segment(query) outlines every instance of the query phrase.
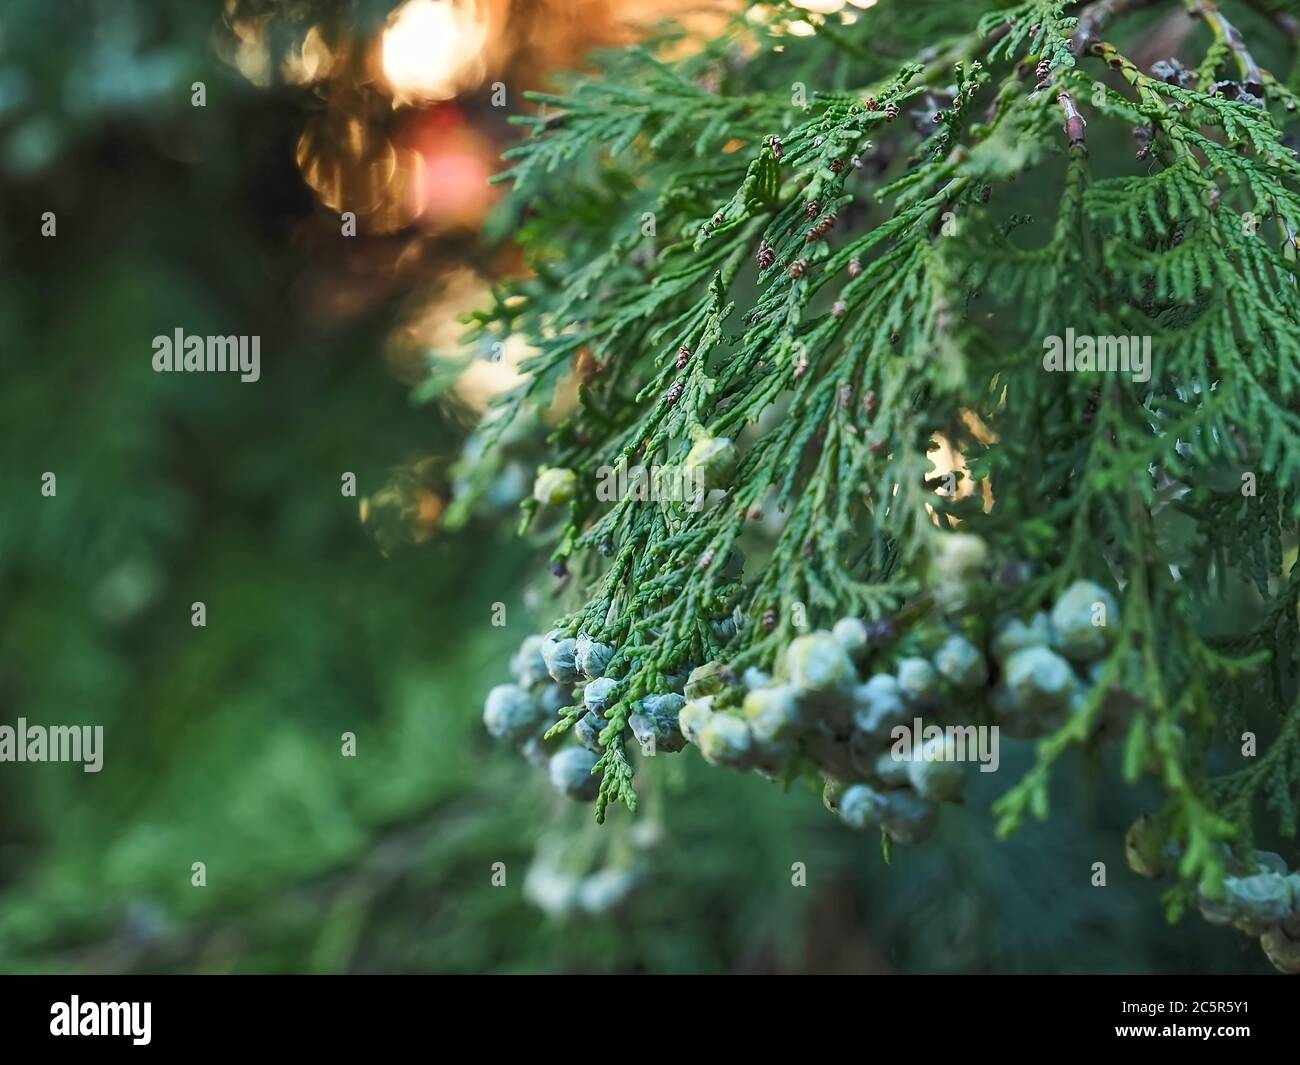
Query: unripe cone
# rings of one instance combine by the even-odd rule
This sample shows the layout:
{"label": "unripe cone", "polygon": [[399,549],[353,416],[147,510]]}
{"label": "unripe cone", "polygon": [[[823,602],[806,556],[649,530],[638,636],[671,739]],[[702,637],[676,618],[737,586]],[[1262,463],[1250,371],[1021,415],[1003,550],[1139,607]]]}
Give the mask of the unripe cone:
{"label": "unripe cone", "polygon": [[700,737],[704,728],[714,715],[709,698],[704,698],[688,701],[678,714],[678,726],[687,741],[698,746],[700,742]]}
{"label": "unripe cone", "polygon": [[1135,820],[1125,834],[1125,852],[1130,869],[1139,875],[1152,880],[1164,875],[1165,867],[1162,853],[1164,845],[1162,838],[1156,830],[1150,818],[1142,816]]}
{"label": "unripe cone", "polygon": [[591,711],[578,720],[574,727],[574,734],[579,743],[588,750],[599,754],[602,750],[599,740],[599,735],[606,725],[606,720]]}
{"label": "unripe cone", "polygon": [[936,736],[912,750],[912,757],[905,762],[908,780],[916,792],[924,798],[938,802],[953,801],[961,794],[965,783],[965,770],[962,764],[956,760],[956,745],[945,736]]}
{"label": "unripe cone", "polygon": [[603,676],[613,654],[613,649],[610,645],[594,641],[585,634],[581,634],[576,638],[575,655],[575,665],[580,673],[593,680]]}
{"label": "unripe cone", "polygon": [[521,686],[528,688],[549,676],[542,650],[546,639],[539,635],[531,635],[524,640],[510,661],[510,672]]}
{"label": "unripe cone", "polygon": [[549,764],[549,780],[557,792],[573,800],[588,801],[595,799],[599,792],[600,777],[592,774],[598,755],[581,747],[570,746],[563,749],[552,757]]}
{"label": "unripe cone", "polygon": [[728,487],[737,464],[738,458],[736,447],[729,438],[717,438],[704,433],[697,436],[685,460],[685,466],[695,474],[706,489],[716,489]]}
{"label": "unripe cone", "polygon": [[814,632],[794,639],[787,649],[785,657],[785,672],[794,687],[814,691],[826,691],[836,689],[847,689],[857,680],[853,665],[843,645],[828,632]]}
{"label": "unripe cone", "polygon": [[736,768],[748,768],[753,756],[753,736],[747,724],[738,718],[729,714],[715,713],[700,731],[698,745],[702,756],[711,764]]}
{"label": "unripe cone", "polygon": [[629,716],[629,724],[638,743],[646,754],[671,753],[680,751],[687,741],[679,727],[679,717],[686,700],[676,692],[660,695],[648,696],[641,701],[641,710]]}
{"label": "unripe cone", "polygon": [[917,657],[903,658],[899,663],[897,675],[898,684],[905,702],[912,707],[929,707],[934,705],[940,695],[938,675],[928,660]]}
{"label": "unripe cone", "polygon": [[1086,581],[1076,581],[1064,592],[1054,606],[1050,617],[1053,633],[1053,645],[1072,661],[1087,662],[1104,655],[1118,632],[1118,607],[1113,596],[1097,584]]}
{"label": "unripe cone", "polygon": [[720,693],[724,686],[723,676],[724,668],[720,662],[711,662],[692,670],[686,682],[683,693],[688,701]]}
{"label": "unripe cone", "polygon": [[1041,647],[1029,647],[1010,656],[1005,663],[1004,686],[1016,701],[1032,711],[1049,711],[1066,707],[1077,680],[1067,661],[1051,650]]}
{"label": "unripe cone", "polygon": [[507,684],[494,687],[489,693],[485,702],[483,717],[485,727],[494,738],[519,745],[538,731],[545,718],[540,707],[528,692],[516,685]]}
{"label": "unripe cone", "polygon": [[544,506],[559,506],[572,500],[576,491],[576,475],[572,470],[543,466],[539,470],[533,486],[533,498]]}
{"label": "unripe cone", "polygon": [[857,618],[848,617],[837,621],[832,630],[832,634],[852,659],[857,659],[864,654],[868,647],[869,641],[869,634],[865,623]]}
{"label": "unripe cone", "polygon": [[603,677],[589,682],[585,687],[583,693],[583,701],[586,709],[597,715],[602,715],[614,705],[617,692],[617,682],[610,678]]}
{"label": "unripe cone", "polygon": [[794,691],[789,685],[775,685],[750,691],[744,699],[743,708],[746,719],[755,738],[762,743],[791,739],[797,735],[800,725],[799,708]]}
{"label": "unripe cone", "polygon": [[545,638],[541,646],[541,653],[549,674],[557,683],[570,684],[577,682],[581,677],[576,662],[577,641],[572,638],[558,638],[558,633],[551,633]]}
{"label": "unripe cone", "polygon": [[1240,930],[1252,935],[1261,935],[1278,924],[1290,914],[1293,905],[1292,890],[1286,877],[1275,872],[1269,871],[1246,877],[1227,877],[1224,881],[1225,899],[1232,915],[1232,923]]}
{"label": "unripe cone", "polygon": [[993,658],[1000,663],[1005,663],[1008,658],[1017,651],[1036,646],[1045,647],[1049,645],[1052,639],[1052,631],[1047,614],[1040,611],[1032,617],[1028,623],[1016,618],[1006,619],[998,628],[991,642],[990,649]]}
{"label": "unripe cone", "polygon": [[1292,938],[1283,928],[1279,927],[1270,930],[1260,937],[1261,946],[1269,960],[1280,972],[1288,974],[1300,974],[1300,938]]}
{"label": "unripe cone", "polygon": [[932,573],[939,578],[969,578],[979,573],[988,562],[988,548],[983,539],[973,534],[956,532],[944,534],[940,537],[931,558]]}
{"label": "unripe cone", "polygon": [[918,843],[929,837],[933,832],[938,822],[939,810],[937,804],[907,789],[888,792],[880,815],[880,824],[889,836],[897,842],[906,843]]}
{"label": "unripe cone", "polygon": [[884,796],[868,785],[856,784],[843,790],[838,799],[838,812],[841,820],[849,827],[859,831],[879,824],[879,813],[884,804]]}
{"label": "unripe cone", "polygon": [[982,687],[988,679],[988,666],[983,653],[970,641],[959,635],[952,635],[935,654],[934,663],[941,676],[960,690],[969,691]]}
{"label": "unripe cone", "polygon": [[912,714],[903,701],[903,694],[896,678],[889,674],[875,674],[866,683],[856,687],[852,693],[854,725],[856,729],[873,736],[886,737],[893,726],[907,721]]}

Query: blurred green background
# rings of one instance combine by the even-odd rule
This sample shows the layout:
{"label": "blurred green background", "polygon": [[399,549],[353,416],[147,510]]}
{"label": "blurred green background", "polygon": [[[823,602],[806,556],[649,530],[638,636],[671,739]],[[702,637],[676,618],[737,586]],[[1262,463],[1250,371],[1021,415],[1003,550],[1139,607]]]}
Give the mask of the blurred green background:
{"label": "blurred green background", "polygon": [[[333,41],[371,39],[397,2],[314,5],[315,22],[289,16],[304,5],[128,0],[107,4],[9,0],[0,39],[0,448],[0,721],[104,725],[104,771],[54,764],[0,764],[0,970],[265,972],[848,971],[1268,971],[1254,944],[1195,919],[1167,926],[1156,889],[1126,869],[1122,829],[1151,797],[1109,786],[1104,766],[1075,763],[1056,785],[1053,820],[995,846],[985,810],[1024,753],[1005,749],[1001,780],[981,779],[967,809],[947,814],[939,840],[884,862],[876,839],[839,828],[814,793],[706,769],[691,751],[656,768],[635,821],[619,808],[602,829],[481,730],[480,704],[522,636],[545,625],[546,603],[524,597],[544,566],[501,520],[453,536],[437,528],[454,457],[471,424],[472,397],[417,404],[394,342],[414,319],[455,323],[438,299],[457,269],[488,277],[510,252],[475,244],[475,210],[454,221],[377,206],[352,243],[341,237],[326,178],[304,179],[303,130],[340,112],[393,122],[373,85],[262,76],[249,24],[299,50],[312,24]],[[151,338],[180,326],[191,333],[261,335],[262,380],[151,372]],[[502,119],[464,102],[452,118],[491,160],[505,136]],[[574,897],[574,876],[620,869],[638,888],[615,905],[594,891]],[[537,5],[512,3],[500,32],[524,40]],[[369,520],[339,484],[353,471]],[[1092,862],[1107,862],[1109,887],[1090,887]],[[206,603],[207,627],[190,626],[192,602]],[[40,495],[43,472],[57,473],[57,496]],[[206,84],[207,107],[190,106],[193,82]],[[356,734],[356,757],[341,756],[341,733]],[[491,625],[493,603],[506,603],[508,626]],[[191,886],[193,862],[206,863],[206,887]],[[45,211],[56,213],[57,236],[40,234]]]}

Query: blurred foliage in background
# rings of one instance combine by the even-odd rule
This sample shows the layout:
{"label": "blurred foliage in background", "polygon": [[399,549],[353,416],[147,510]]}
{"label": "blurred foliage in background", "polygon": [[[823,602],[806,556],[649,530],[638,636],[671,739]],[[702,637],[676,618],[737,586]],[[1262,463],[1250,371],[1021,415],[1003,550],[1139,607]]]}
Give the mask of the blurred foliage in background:
{"label": "blurred foliage in background", "polygon": [[[451,537],[436,529],[473,397],[416,406],[392,362],[395,335],[420,348],[413,321],[455,326],[435,297],[454,270],[488,275],[507,250],[475,246],[470,225],[419,202],[396,230],[382,211],[347,245],[302,144],[329,155],[334,127],[319,124],[347,86],[273,77],[235,15],[244,6],[298,51],[314,25],[321,40],[368,39],[395,4],[208,4],[185,0],[122,0],[109,4],[8,0],[0,45],[0,428],[0,720],[105,726],[104,771],[88,775],[75,765],[0,763],[0,969],[7,971],[891,971],[1266,970],[1257,950],[1197,920],[1168,928],[1155,891],[1132,875],[1110,842],[1141,808],[1141,794],[1100,794],[1100,776],[1077,764],[1054,820],[996,849],[987,843],[989,786],[973,796],[970,816],[946,818],[942,843],[884,863],[875,842],[835,826],[812,791],[792,799],[758,778],[702,772],[691,758],[663,769],[635,826],[621,809],[602,830],[558,798],[481,730],[481,698],[522,636],[538,627],[516,591],[535,577],[507,527]],[[179,327],[190,333],[261,335],[262,381],[151,372],[151,338]],[[456,121],[496,153],[505,123],[466,99]],[[538,5],[513,3],[503,32],[527,40]],[[600,871],[622,870],[635,892],[602,896]],[[350,470],[371,509],[366,524],[339,484]],[[1111,887],[1093,890],[1083,869],[1105,860]],[[207,628],[190,626],[192,602],[207,604]],[[57,497],[39,494],[43,472],[57,473]],[[207,887],[190,886],[193,862],[206,862]],[[343,732],[356,733],[357,757],[340,756]],[[206,83],[207,107],[191,107],[193,82]],[[40,235],[44,211],[56,213],[57,237]],[[496,601],[506,602],[509,625],[490,625]],[[793,863],[806,864],[807,887],[792,886]],[[505,863],[506,886],[491,885],[496,862]]]}

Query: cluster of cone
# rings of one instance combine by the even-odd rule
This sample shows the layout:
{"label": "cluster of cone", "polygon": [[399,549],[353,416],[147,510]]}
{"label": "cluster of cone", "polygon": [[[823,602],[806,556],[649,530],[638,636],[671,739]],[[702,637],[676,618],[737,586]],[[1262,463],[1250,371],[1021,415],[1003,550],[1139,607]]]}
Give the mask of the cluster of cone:
{"label": "cluster of cone", "polygon": [[[1047,613],[1000,622],[984,648],[953,625],[927,637],[918,653],[892,656],[892,670],[871,672],[866,665],[881,663],[880,626],[845,617],[830,630],[797,635],[777,657],[774,676],[752,668],[737,678],[723,662],[708,663],[668,679],[668,690],[639,699],[627,723],[644,754],[673,753],[693,744],[708,763],[784,779],[812,770],[825,780],[825,804],[853,829],[877,827],[899,842],[918,842],[934,832],[941,804],[961,798],[968,763],[976,759],[973,724],[984,723],[983,704],[992,707],[991,721],[1012,737],[1033,737],[1056,728],[1088,701],[1089,688],[1111,643],[1118,612],[1113,596],[1098,585],[1080,581],[1068,588]],[[515,682],[491,689],[484,710],[485,725],[496,738],[517,745],[534,763],[545,768],[554,789],[571,798],[589,801],[599,792],[598,764],[608,711],[620,701],[621,680],[606,674],[615,649],[582,633],[571,637],[557,631],[527,638],[510,663]],[[572,742],[544,740],[543,735],[569,707],[584,709],[571,730]],[[1107,713],[1120,713],[1128,697],[1118,691],[1107,696]],[[954,565],[946,571],[959,577],[970,567]]]}

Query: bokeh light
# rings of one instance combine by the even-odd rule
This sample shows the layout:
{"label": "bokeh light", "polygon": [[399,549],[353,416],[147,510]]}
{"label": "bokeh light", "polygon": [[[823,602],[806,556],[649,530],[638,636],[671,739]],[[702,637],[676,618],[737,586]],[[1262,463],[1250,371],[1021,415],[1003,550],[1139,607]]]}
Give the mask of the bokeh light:
{"label": "bokeh light", "polygon": [[409,0],[390,17],[381,39],[381,60],[384,77],[397,103],[444,100],[481,81],[484,73],[483,52],[489,29],[486,14],[475,0]]}

